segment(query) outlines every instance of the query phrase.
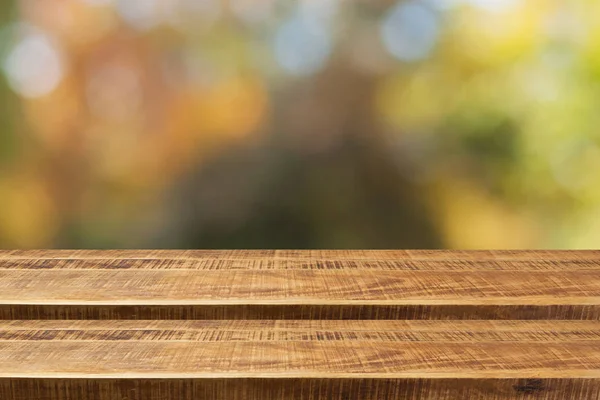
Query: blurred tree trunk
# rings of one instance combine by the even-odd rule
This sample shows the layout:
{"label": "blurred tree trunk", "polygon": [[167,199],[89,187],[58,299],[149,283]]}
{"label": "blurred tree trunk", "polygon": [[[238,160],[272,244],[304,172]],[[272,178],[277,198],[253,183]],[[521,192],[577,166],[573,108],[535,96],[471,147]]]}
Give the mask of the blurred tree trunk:
{"label": "blurred tree trunk", "polygon": [[375,80],[336,62],[309,86],[301,81],[276,97],[273,114],[279,118],[272,123],[276,130],[263,145],[229,149],[178,184],[167,204],[169,225],[156,240],[156,244],[178,247],[207,248],[431,248],[442,246],[441,239],[424,206],[423,196],[398,168],[396,162],[381,141],[381,132],[372,115],[372,95]]}

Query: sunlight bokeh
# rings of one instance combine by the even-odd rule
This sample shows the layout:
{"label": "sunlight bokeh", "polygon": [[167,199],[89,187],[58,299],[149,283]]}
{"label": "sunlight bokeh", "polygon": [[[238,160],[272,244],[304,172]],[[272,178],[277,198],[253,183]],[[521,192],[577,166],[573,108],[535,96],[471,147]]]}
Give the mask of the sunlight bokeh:
{"label": "sunlight bokeh", "polygon": [[0,247],[387,248],[420,247],[479,248],[595,248],[600,242],[600,83],[600,3],[587,1],[455,0],[348,1],[336,0],[9,0],[0,5],[1,108],[0,115]]}

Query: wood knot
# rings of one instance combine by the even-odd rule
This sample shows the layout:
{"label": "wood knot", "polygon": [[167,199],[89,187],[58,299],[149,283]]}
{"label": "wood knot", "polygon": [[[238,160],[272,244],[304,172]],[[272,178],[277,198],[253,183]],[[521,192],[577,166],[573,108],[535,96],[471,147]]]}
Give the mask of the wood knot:
{"label": "wood knot", "polygon": [[543,379],[526,379],[519,383],[520,384],[513,385],[514,390],[518,392],[528,394],[537,392],[545,390]]}

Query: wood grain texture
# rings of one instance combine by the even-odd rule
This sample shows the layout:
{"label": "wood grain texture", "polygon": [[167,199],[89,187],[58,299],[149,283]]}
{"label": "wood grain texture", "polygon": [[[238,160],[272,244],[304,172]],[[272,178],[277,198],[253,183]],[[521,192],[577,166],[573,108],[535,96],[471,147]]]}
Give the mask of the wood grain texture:
{"label": "wood grain texture", "polygon": [[217,320],[187,321],[126,321],[38,321],[16,320],[0,322],[0,341],[151,341],[214,342],[225,341],[248,342],[311,341],[440,342],[550,342],[591,342],[600,341],[600,321],[414,321],[398,320],[376,321],[293,320],[227,321]]}
{"label": "wood grain texture", "polygon": [[123,250],[35,250],[31,251],[0,251],[0,319],[98,318],[231,319],[249,318],[264,319],[360,319],[369,318],[392,319],[403,318],[426,319],[597,319],[600,315],[600,251],[419,251],[411,250],[355,251],[312,250],[306,251],[278,250],[234,251],[206,250]]}
{"label": "wood grain texture", "polygon": [[375,261],[388,260],[471,260],[475,261],[492,260],[522,260],[526,261],[541,260],[557,260],[561,261],[572,260],[600,260],[600,250],[579,250],[575,251],[563,250],[0,250],[0,258],[9,259],[39,259],[44,258],[67,259],[232,259],[242,260],[259,259],[268,259],[341,260],[371,260]]}
{"label": "wood grain texture", "polygon": [[14,305],[0,305],[0,320],[24,319],[35,320],[50,320],[54,319],[73,320],[108,320],[133,319],[152,320],[225,319],[229,320],[286,319],[312,320],[317,319],[352,320],[371,319],[381,320],[390,319],[431,320],[592,320],[600,320],[600,306],[572,305],[435,305],[302,305],[165,305],[161,306],[141,305],[118,306],[108,305]]}
{"label": "wood grain texture", "polygon": [[0,398],[4,400],[204,400],[404,400],[596,400],[600,397],[600,381],[593,379],[141,379],[137,380],[125,379],[0,379]]}
{"label": "wood grain texture", "polygon": [[596,400],[600,397],[600,381],[595,379],[194,379],[139,379],[0,379],[0,398],[4,400],[204,400],[399,400]]}
{"label": "wood grain texture", "polygon": [[345,400],[416,399],[547,400],[600,398],[600,251],[302,251],[280,250],[234,251],[204,250],[183,251],[163,250],[38,250],[30,251],[0,251],[0,400],[91,400],[194,399],[229,400],[330,399]]}
{"label": "wood grain texture", "polygon": [[236,304],[378,304],[401,305],[417,304],[496,305],[543,304],[600,305],[600,273],[596,271],[561,271],[552,273],[536,271],[392,271],[346,270],[330,271],[312,270],[257,271],[251,270],[206,271],[182,270],[67,270],[63,269],[41,270],[0,270],[0,301],[4,304],[119,304],[125,305],[146,304],[160,305],[165,304],[193,305]]}
{"label": "wood grain texture", "polygon": [[261,271],[300,270],[314,270],[335,271],[339,270],[406,271],[536,271],[600,271],[600,260],[542,260],[467,260],[457,259],[411,260],[407,259],[387,260],[349,260],[258,258],[238,259],[216,258],[193,259],[127,258],[89,258],[85,259],[49,258],[28,259],[24,258],[0,258],[0,270],[161,270],[229,271],[240,270]]}
{"label": "wood grain texture", "polygon": [[325,377],[335,379],[474,379],[501,379],[600,378],[600,321],[565,322],[533,321],[176,321],[10,321],[0,324],[0,377],[40,379],[47,378],[72,379],[79,378],[177,379],[278,378],[317,379]]}

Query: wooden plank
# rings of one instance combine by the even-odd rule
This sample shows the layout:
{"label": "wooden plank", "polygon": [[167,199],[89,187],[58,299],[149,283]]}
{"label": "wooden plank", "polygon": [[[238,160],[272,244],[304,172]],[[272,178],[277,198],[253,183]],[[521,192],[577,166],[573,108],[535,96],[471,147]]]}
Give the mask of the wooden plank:
{"label": "wooden plank", "polygon": [[[538,251],[302,251],[280,250],[248,251],[73,251],[0,251],[0,320],[0,368],[0,399],[94,400],[123,399],[188,400],[295,399],[379,400],[384,399],[518,399],[523,400],[600,399],[600,252]],[[205,320],[213,318],[270,320]],[[35,318],[80,320],[31,320]],[[137,322],[132,319],[163,319]],[[314,319],[301,321],[272,319]]]}
{"label": "wooden plank", "polygon": [[396,342],[400,341],[421,342],[552,342],[591,342],[600,341],[600,321],[419,321],[397,320],[372,321],[294,320],[273,320],[229,321],[213,320],[191,321],[167,321],[163,320],[149,321],[42,321],[15,320],[11,321],[0,321],[0,341],[20,341],[25,340],[48,341],[63,341],[67,340],[82,341],[94,340],[109,341],[153,341],[214,342],[219,341],[256,342],[291,341],[355,341]]}
{"label": "wooden plank", "polygon": [[38,269],[34,270],[0,270],[0,304],[103,304],[124,305],[147,304],[207,305],[222,304],[369,304],[408,305],[413,304],[494,305],[553,304],[576,305],[600,305],[600,273],[593,271],[563,271],[550,273],[538,271],[374,271],[341,270],[331,271],[311,270],[256,271],[252,270],[215,271],[172,270],[91,270]]}
{"label": "wooden plank", "polygon": [[103,320],[128,319],[149,320],[160,319],[169,320],[192,319],[196,320],[209,319],[247,320],[266,319],[301,319],[305,320],[322,319],[350,320],[371,319],[381,320],[392,319],[431,320],[487,320],[492,319],[511,320],[600,320],[600,307],[593,305],[446,305],[287,305],[166,305],[159,306],[147,305],[59,305],[37,304],[31,305],[5,304],[0,306],[0,320],[22,319],[39,320],[65,319],[70,320]]}
{"label": "wooden plank", "polygon": [[107,251],[100,250],[42,250],[38,251],[0,251],[0,319],[95,318],[263,318],[274,319],[336,318],[493,319],[598,319],[600,315],[600,260],[598,251],[416,251],[410,250],[368,251],[301,251],[279,250],[241,251],[198,250]]}
{"label": "wooden plank", "polygon": [[220,258],[183,259],[167,258],[163,259],[145,258],[77,258],[73,259],[61,258],[24,258],[4,259],[0,258],[0,270],[169,270],[223,271],[236,270],[321,270],[326,271],[349,270],[398,271],[586,271],[600,271],[600,260],[587,259],[577,260],[547,260],[543,259],[523,260],[471,260],[453,259],[413,260],[409,259],[387,260],[363,260],[295,259],[261,258],[236,259]]}
{"label": "wooden plank", "polygon": [[191,400],[398,400],[584,400],[597,400],[600,396],[600,380],[594,379],[329,379],[291,379],[0,379],[0,398],[4,400]]}
{"label": "wooden plank", "polygon": [[226,379],[241,378],[352,379],[600,379],[600,321],[562,322],[532,321],[253,321],[12,321],[0,323],[0,378],[55,379]]}
{"label": "wooden plank", "polygon": [[511,342],[449,343],[419,342],[304,342],[300,341],[274,342],[177,342],[123,341],[95,342],[55,341],[41,342],[5,341],[0,347],[0,377],[23,378],[114,378],[118,377],[141,378],[321,378],[472,378],[600,378],[600,344],[571,342],[515,344]]}
{"label": "wooden plank", "polygon": [[241,260],[262,259],[321,260],[370,260],[374,261],[389,260],[469,260],[475,261],[496,260],[556,260],[560,261],[577,260],[600,260],[600,250],[579,250],[575,251],[567,250],[0,250],[0,259],[45,259],[49,258],[58,259],[218,259]]}

